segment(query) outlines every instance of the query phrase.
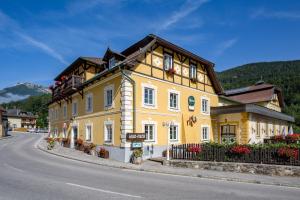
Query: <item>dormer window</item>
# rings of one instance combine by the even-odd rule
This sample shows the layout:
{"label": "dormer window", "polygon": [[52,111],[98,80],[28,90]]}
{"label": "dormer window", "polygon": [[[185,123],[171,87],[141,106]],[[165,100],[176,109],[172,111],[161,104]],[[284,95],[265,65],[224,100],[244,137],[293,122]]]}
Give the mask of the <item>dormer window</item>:
{"label": "dormer window", "polygon": [[116,63],[115,57],[113,57],[109,59],[109,62],[108,69],[110,69],[114,67]]}
{"label": "dormer window", "polygon": [[164,54],[164,69],[167,71],[171,69],[173,69],[173,57],[172,56],[168,54]]}
{"label": "dormer window", "polygon": [[197,69],[195,64],[191,64],[190,67],[190,79],[194,80],[195,78],[196,80]]}

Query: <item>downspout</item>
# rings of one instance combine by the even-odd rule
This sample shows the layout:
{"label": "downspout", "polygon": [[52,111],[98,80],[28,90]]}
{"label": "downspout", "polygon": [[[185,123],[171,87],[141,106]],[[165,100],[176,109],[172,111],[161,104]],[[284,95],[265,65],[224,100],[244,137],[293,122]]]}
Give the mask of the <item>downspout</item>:
{"label": "downspout", "polygon": [[133,133],[135,133],[136,129],[136,103],[135,99],[136,93],[136,84],[134,80],[125,73],[124,74],[123,68],[122,70],[120,65],[119,64],[119,68],[121,72],[121,73],[125,78],[126,79],[132,84],[133,88],[133,109],[132,107],[133,111],[132,109],[133,117]]}

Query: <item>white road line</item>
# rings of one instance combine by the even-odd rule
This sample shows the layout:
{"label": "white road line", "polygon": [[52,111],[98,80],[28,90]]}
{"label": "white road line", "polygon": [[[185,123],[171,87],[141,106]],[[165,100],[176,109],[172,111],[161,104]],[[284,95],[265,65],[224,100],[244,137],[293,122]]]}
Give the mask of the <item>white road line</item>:
{"label": "white road line", "polygon": [[3,166],[5,166],[19,172],[23,173],[24,171],[24,170],[14,167],[13,166],[6,163],[4,163]]}
{"label": "white road line", "polygon": [[97,191],[105,193],[114,194],[122,196],[137,198],[142,198],[144,197],[133,195],[132,195],[124,193],[115,192],[107,190],[105,190],[97,188],[90,187],[88,186],[80,185],[72,183],[65,183],[68,185],[77,187],[90,190]]}

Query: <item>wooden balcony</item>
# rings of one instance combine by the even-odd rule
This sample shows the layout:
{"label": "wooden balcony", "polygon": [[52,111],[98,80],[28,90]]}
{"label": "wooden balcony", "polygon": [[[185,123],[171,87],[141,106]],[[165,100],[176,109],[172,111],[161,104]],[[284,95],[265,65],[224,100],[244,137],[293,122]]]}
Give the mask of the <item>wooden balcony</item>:
{"label": "wooden balcony", "polygon": [[68,95],[77,90],[79,86],[83,83],[84,79],[82,77],[74,75],[73,75],[64,81],[62,81],[61,85],[56,86],[53,90],[52,95],[52,100],[58,100],[68,96]]}

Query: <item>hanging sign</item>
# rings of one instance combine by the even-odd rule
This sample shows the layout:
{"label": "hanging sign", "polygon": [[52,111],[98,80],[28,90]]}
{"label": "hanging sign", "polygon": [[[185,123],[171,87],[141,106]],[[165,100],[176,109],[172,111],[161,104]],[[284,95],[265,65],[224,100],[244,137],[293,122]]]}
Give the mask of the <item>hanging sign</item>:
{"label": "hanging sign", "polygon": [[189,96],[188,98],[188,102],[189,110],[193,111],[195,107],[195,98],[193,96]]}

